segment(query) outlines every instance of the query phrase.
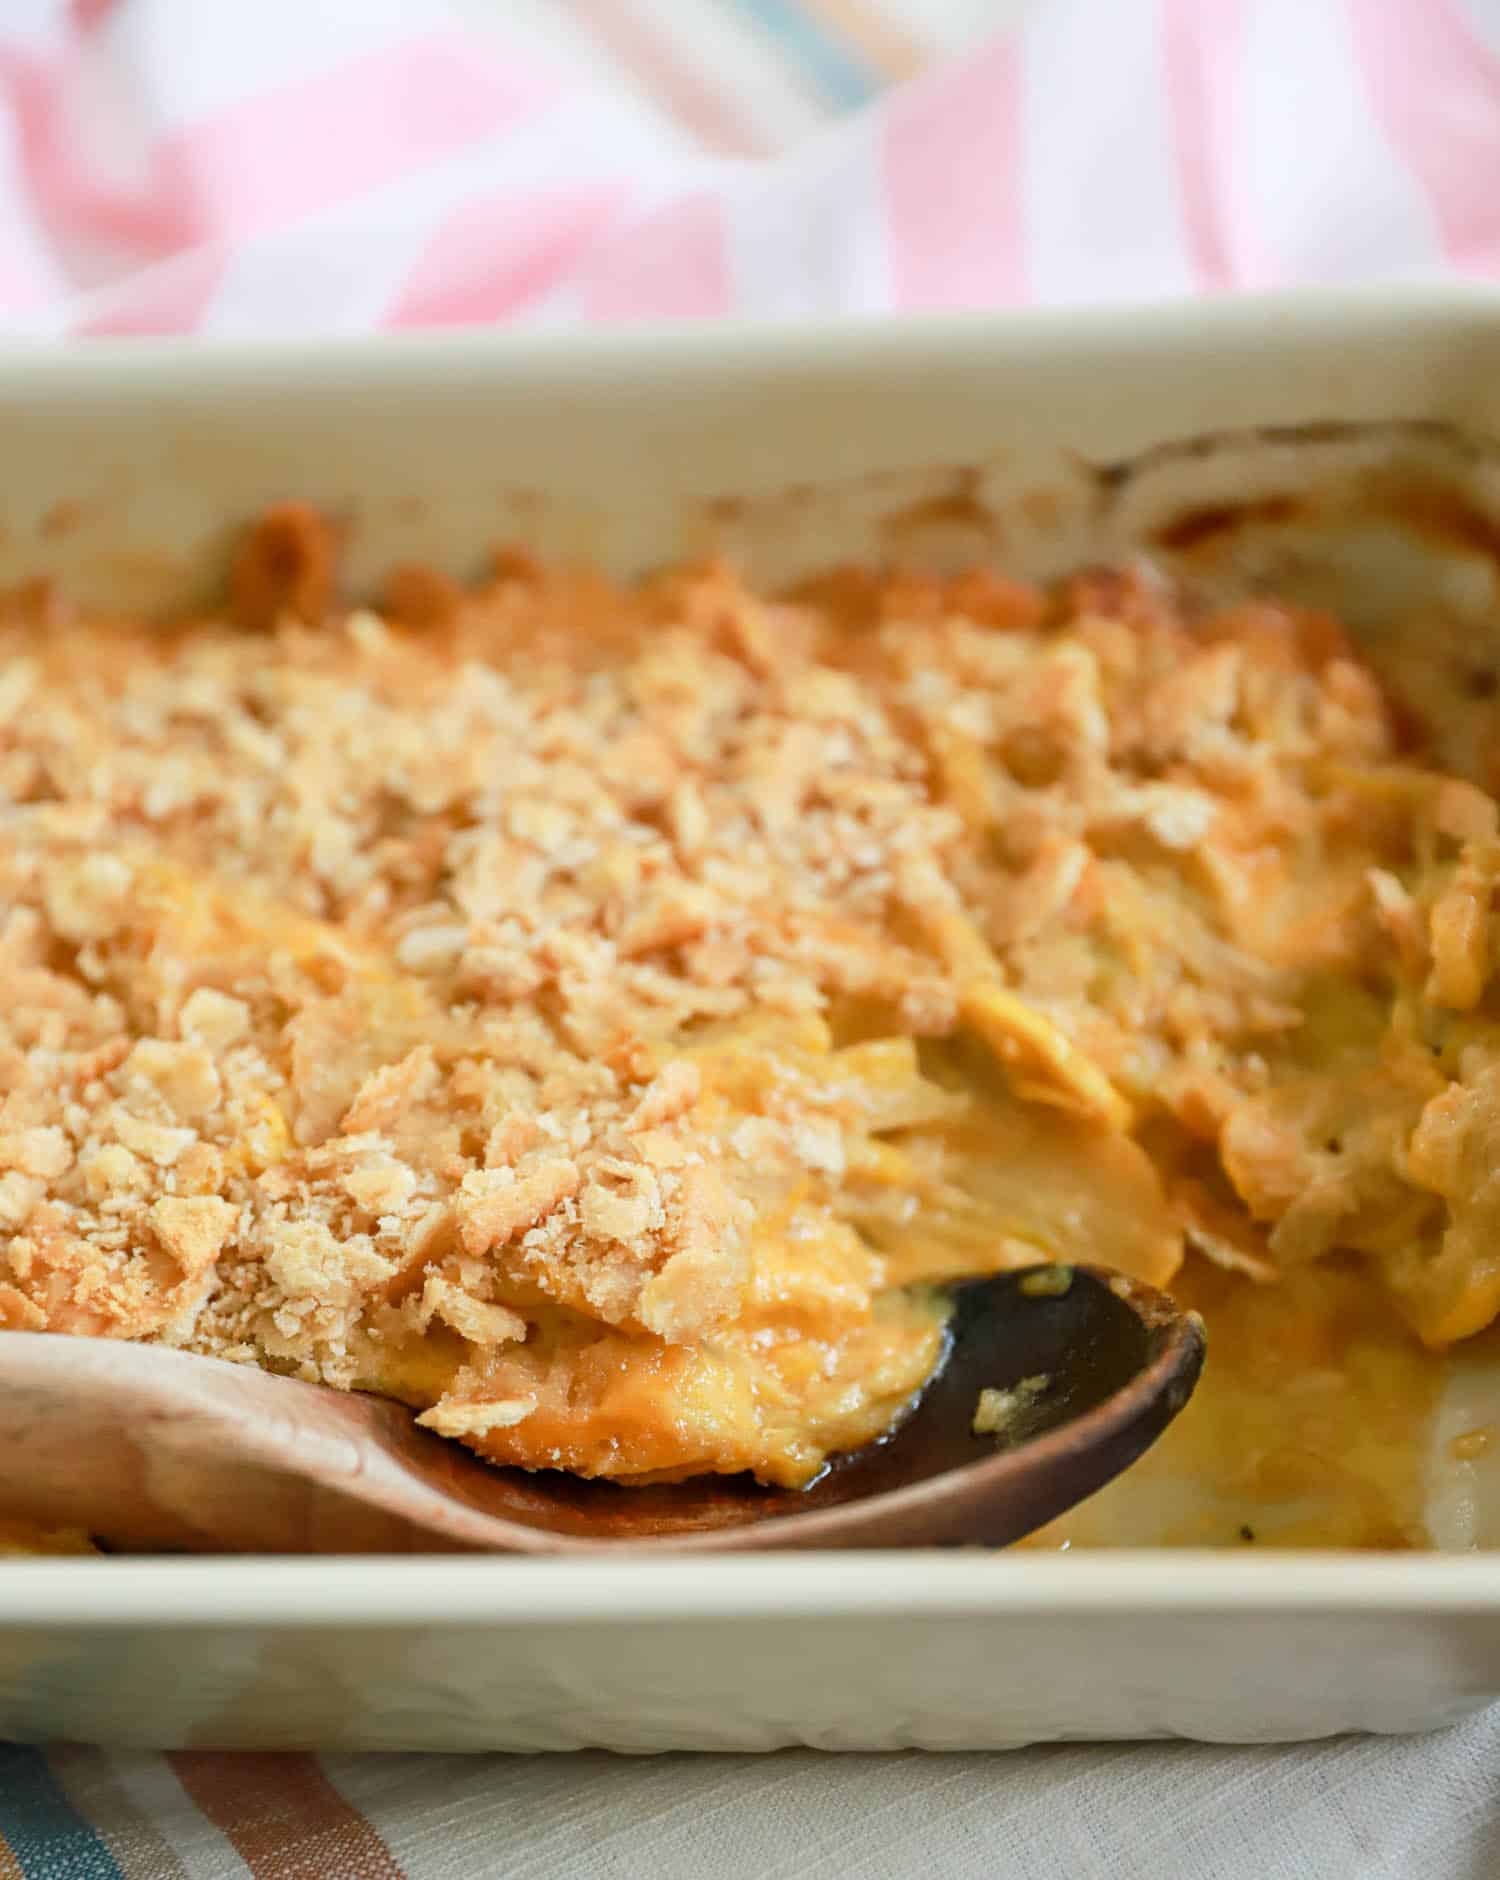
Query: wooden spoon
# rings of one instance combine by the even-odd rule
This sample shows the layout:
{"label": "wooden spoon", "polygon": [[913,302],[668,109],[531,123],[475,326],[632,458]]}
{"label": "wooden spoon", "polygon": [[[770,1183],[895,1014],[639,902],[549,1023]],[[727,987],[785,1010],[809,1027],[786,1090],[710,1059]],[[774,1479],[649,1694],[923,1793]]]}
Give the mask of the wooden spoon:
{"label": "wooden spoon", "polygon": [[[957,1291],[946,1359],[909,1415],[883,1442],[836,1462],[806,1491],[766,1490],[745,1478],[701,1477],[678,1485],[630,1488],[554,1473],[495,1468],[417,1426],[403,1406],[160,1347],[46,1334],[0,1333],[0,1496],[5,1512],[86,1530],[119,1549],[293,1553],[487,1550],[526,1554],[1008,1544],[1095,1492],[1143,1452],[1189,1399],[1204,1357],[1202,1322],[1147,1286],[1095,1268],[1037,1268],[968,1284]],[[1046,1385],[1021,1391],[1001,1433],[977,1436],[972,1427],[980,1392],[1042,1377]]]}

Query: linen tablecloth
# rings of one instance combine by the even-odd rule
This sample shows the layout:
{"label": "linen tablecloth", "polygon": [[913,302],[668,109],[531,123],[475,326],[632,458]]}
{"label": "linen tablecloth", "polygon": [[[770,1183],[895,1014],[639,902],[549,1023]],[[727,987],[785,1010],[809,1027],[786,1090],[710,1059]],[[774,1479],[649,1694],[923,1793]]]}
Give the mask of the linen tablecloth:
{"label": "linen tablecloth", "polygon": [[5,1837],[0,1872],[38,1880],[220,1880],[248,1874],[270,1880],[740,1880],[1334,1880],[1491,1880],[1500,1868],[1500,1710],[1433,1738],[1353,1739],[1272,1750],[1194,1745],[1051,1746],[992,1755],[831,1756],[799,1751],[760,1756],[325,1757],[116,1754],[90,1749],[0,1751],[0,1831]]}
{"label": "linen tablecloth", "polygon": [[[0,330],[45,342],[109,333],[321,334],[428,325],[796,315],[1029,302],[1064,303],[1500,268],[1500,0],[510,0],[257,0],[0,0]],[[150,1755],[77,1747],[0,1746],[0,1878],[255,1876],[573,1879],[599,1877],[908,1875],[1268,1880],[1307,1875],[1470,1880],[1500,1872],[1500,1709],[1433,1739],[1347,1741],[1274,1750],[1172,1745],[1037,1748],[1004,1756],[540,1758]]]}

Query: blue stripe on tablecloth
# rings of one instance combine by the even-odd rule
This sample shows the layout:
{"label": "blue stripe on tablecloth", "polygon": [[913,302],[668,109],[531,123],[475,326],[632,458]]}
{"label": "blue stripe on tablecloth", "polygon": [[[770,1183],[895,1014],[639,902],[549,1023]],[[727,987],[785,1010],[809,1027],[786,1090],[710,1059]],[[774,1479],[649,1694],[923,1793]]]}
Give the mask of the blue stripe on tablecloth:
{"label": "blue stripe on tablecloth", "polygon": [[884,88],[884,76],[873,70],[847,45],[793,0],[726,0],[728,4],[777,41],[797,59],[804,71],[835,106],[849,110],[865,104]]}
{"label": "blue stripe on tablecloth", "polygon": [[0,1833],[27,1880],[124,1880],[123,1873],[101,1837],[65,1798],[40,1750],[24,1745],[0,1744]]}

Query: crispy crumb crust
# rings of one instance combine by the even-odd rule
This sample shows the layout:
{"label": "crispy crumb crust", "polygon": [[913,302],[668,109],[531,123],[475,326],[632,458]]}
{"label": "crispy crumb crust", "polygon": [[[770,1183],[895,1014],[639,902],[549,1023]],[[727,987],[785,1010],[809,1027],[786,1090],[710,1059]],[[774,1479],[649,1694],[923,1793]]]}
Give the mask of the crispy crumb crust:
{"label": "crispy crumb crust", "polygon": [[1331,621],[1262,602],[1201,619],[1139,572],[1086,575],[1047,595],[977,571],[952,582],[844,571],[779,602],[756,596],[720,565],[679,570],[630,592],[508,555],[472,590],[420,568],[394,571],[379,614],[334,601],[335,537],[315,513],[289,504],[261,518],[235,564],[231,616],[165,629],[83,617],[35,587],[0,606],[0,1324],[166,1342],[412,1401],[428,1425],[500,1461],[641,1479],[740,1468],[791,1484],[886,1426],[935,1361],[943,1312],[923,1284],[1040,1258],[1096,1258],[1165,1281],[1185,1243],[1258,1281],[1335,1248],[1365,1252],[1426,1341],[1461,1338],[1500,1311],[1492,892],[1500,860],[1495,803],[1475,784],[1424,767],[1373,676]]}

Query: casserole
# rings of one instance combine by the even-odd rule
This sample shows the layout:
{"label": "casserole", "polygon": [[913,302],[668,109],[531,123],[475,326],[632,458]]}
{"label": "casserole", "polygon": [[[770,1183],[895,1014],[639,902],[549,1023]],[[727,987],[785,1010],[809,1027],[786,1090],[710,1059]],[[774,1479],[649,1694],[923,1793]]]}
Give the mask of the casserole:
{"label": "casserole", "polygon": [[[1413,288],[1376,296],[1282,301],[1127,315],[941,321],[904,326],[396,341],[318,351],[128,347],[0,362],[0,582],[54,572],[83,601],[153,610],[204,599],[221,575],[228,524],[292,494],[341,519],[355,588],[393,562],[426,559],[463,574],[499,539],[623,571],[713,548],[773,585],[841,559],[887,557],[936,567],[983,559],[1032,578],[1149,548],[1208,588],[1268,587],[1336,607],[1372,647],[1421,612],[1425,648],[1475,643],[1495,619],[1496,412],[1485,403],[1500,355],[1500,308],[1479,292]],[[0,1730],[140,1742],[393,1747],[983,1747],[1047,1737],[1174,1734],[1256,1739],[1438,1724],[1500,1692],[1500,1572],[1486,1559],[1161,1553],[1057,1557],[868,1557],[825,1570],[800,1560],[534,1569],[517,1562],[61,1562],[8,1564],[0,1588]],[[1496,1373],[1480,1339],[1455,1359],[1434,1435],[1427,1524],[1447,1547],[1476,1551],[1500,1530],[1500,1481],[1492,1451],[1453,1456],[1450,1438],[1492,1413]],[[165,1696],[154,1672],[166,1653],[175,1673]]]}

